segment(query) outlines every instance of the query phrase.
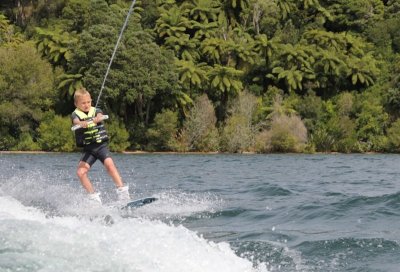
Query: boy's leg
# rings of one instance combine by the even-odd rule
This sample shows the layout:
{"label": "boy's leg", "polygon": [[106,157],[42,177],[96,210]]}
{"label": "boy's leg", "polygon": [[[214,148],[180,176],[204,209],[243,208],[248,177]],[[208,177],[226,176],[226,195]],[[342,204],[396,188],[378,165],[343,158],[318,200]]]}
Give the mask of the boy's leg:
{"label": "boy's leg", "polygon": [[121,178],[119,173],[111,157],[109,157],[104,160],[104,165],[107,170],[109,174],[112,178],[114,182],[117,187],[116,192],[117,192],[118,200],[126,202],[130,200],[129,189],[129,187],[124,185]]}
{"label": "boy's leg", "polygon": [[77,172],[77,174],[79,178],[82,185],[86,191],[90,194],[94,193],[94,189],[89,179],[87,174],[90,169],[90,165],[87,163],[83,161],[80,161],[78,165]]}
{"label": "boy's leg", "polygon": [[114,182],[117,187],[123,187],[124,185],[121,177],[111,157],[109,157],[104,160],[104,165],[107,171],[112,178]]}
{"label": "boy's leg", "polygon": [[124,184],[117,168],[114,163],[109,151],[107,145],[103,144],[105,145],[100,146],[96,153],[96,155],[102,162],[108,173],[112,178],[117,188],[117,190],[118,200],[123,201],[130,201],[129,188],[128,186],[124,186]]}

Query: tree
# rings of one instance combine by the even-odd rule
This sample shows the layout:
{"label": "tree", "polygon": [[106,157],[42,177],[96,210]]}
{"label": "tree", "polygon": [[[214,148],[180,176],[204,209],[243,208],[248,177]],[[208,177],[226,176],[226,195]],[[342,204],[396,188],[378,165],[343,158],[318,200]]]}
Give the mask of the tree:
{"label": "tree", "polygon": [[279,8],[282,19],[286,19],[291,13],[295,6],[294,5],[291,0],[280,0],[282,1],[277,1],[277,4]]}
{"label": "tree", "polygon": [[224,151],[233,152],[240,152],[249,151],[254,144],[255,136],[257,130],[257,126],[253,124],[253,120],[257,107],[258,100],[254,95],[244,92],[242,92],[235,98],[228,111],[229,115],[223,127],[221,135],[221,147]]}
{"label": "tree", "polygon": [[10,22],[7,18],[7,17],[0,13],[0,46],[3,45],[11,46],[13,45],[17,45],[23,42],[23,38],[21,34],[15,31],[14,27],[10,23]]}
{"label": "tree", "polygon": [[359,84],[369,86],[373,84],[376,77],[380,72],[377,66],[377,63],[371,52],[363,56],[362,58],[354,59],[348,63],[350,70],[349,76],[351,77],[351,81],[353,85]]}
{"label": "tree", "polygon": [[69,117],[63,117],[55,115],[53,111],[48,111],[45,115],[37,130],[39,135],[38,142],[40,143],[41,149],[46,151],[65,152],[69,152],[74,151],[76,147],[75,140],[73,134],[70,130],[71,125],[71,121]]}
{"label": "tree", "polygon": [[182,9],[187,9],[188,11],[189,16],[195,21],[200,23],[201,24],[207,24],[210,22],[215,22],[217,19],[218,13],[221,7],[221,4],[216,0],[190,0],[192,1],[188,1],[182,5]]}
{"label": "tree", "polygon": [[62,16],[65,20],[67,29],[66,30],[75,32],[80,33],[86,28],[90,17],[90,9],[89,11],[90,3],[88,0],[69,0],[62,11]]}
{"label": "tree", "polygon": [[271,59],[272,55],[277,48],[276,44],[273,40],[269,40],[265,34],[259,34],[261,35],[256,35],[254,41],[254,51],[259,54],[264,61],[264,63],[267,67],[269,64],[269,60]]}
{"label": "tree", "polygon": [[179,84],[178,75],[172,52],[161,48],[152,41],[152,37],[142,31],[138,31],[131,34],[127,33],[125,42],[126,50],[122,51],[116,59],[114,64],[119,69],[113,69],[110,74],[110,82],[108,92],[104,94],[104,99],[113,98],[112,108],[127,120],[129,115],[134,116],[137,121],[143,122],[147,125],[157,112],[164,107],[181,107],[181,88]]}
{"label": "tree", "polygon": [[225,118],[227,106],[229,99],[229,97],[233,97],[243,90],[243,84],[241,78],[243,75],[243,71],[237,70],[231,67],[222,66],[217,64],[209,71],[208,76],[209,80],[210,78],[212,92],[208,96],[215,98],[219,103],[217,116],[219,121]]}
{"label": "tree", "polygon": [[200,59],[200,56],[198,48],[199,46],[199,41],[195,38],[190,38],[189,34],[184,34],[179,37],[173,36],[167,37],[165,40],[165,47],[171,49],[175,52],[175,56],[182,59],[187,60],[196,61]]}
{"label": "tree", "polygon": [[36,28],[37,36],[37,41],[36,43],[38,51],[52,63],[55,65],[60,65],[67,69],[68,62],[72,61],[73,54],[73,50],[76,46],[78,42],[76,35],[76,33],[72,33],[58,29],[53,30],[43,29],[38,27]]}
{"label": "tree", "polygon": [[66,98],[68,101],[68,98],[72,98],[75,91],[79,88],[83,86],[82,80],[83,76],[82,74],[66,74],[64,73],[58,77],[57,80],[59,81],[57,85],[57,89],[62,91],[61,92],[61,96],[62,98]]}
{"label": "tree", "polygon": [[188,18],[186,16],[185,12],[180,9],[179,7],[174,5],[172,8],[167,9],[163,7],[160,7],[160,18],[156,22],[156,31],[160,38],[175,37],[179,37],[185,34],[186,30],[190,27]]}
{"label": "tree", "polygon": [[378,21],[383,19],[384,13],[384,8],[383,1],[379,0],[336,0],[332,1],[322,0],[321,2],[327,6],[327,9],[332,16],[332,20],[327,23],[327,28],[336,32],[343,31],[347,31],[351,30],[353,31],[360,32],[364,31],[366,27],[373,24]]}
{"label": "tree", "polygon": [[211,102],[208,98],[204,93],[203,95],[197,98],[194,102],[187,117],[184,122],[182,130],[180,134],[179,140],[185,148],[186,151],[201,151],[205,152],[212,151],[217,151],[219,146],[219,138],[218,131],[216,127],[216,121],[217,121],[214,108]]}
{"label": "tree", "polygon": [[176,64],[178,68],[180,81],[181,81],[188,91],[192,91],[193,89],[197,90],[201,90],[201,88],[207,85],[206,82],[208,81],[207,72],[209,68],[206,63],[202,63],[196,64],[191,61],[180,60],[176,59]]}
{"label": "tree", "polygon": [[273,68],[271,73],[266,76],[278,82],[283,80],[289,92],[299,90],[303,90],[305,82],[310,81],[315,79],[315,73],[313,69],[312,70],[312,65],[315,61],[314,57],[315,51],[310,47],[299,44],[292,46],[291,44],[287,44],[280,49],[282,49],[276,60],[271,64]]}
{"label": "tree", "polygon": [[[2,131],[6,131],[11,137],[18,139],[20,135],[25,132],[31,133],[38,125],[42,117],[43,112],[48,110],[52,107],[55,95],[53,87],[53,75],[51,65],[40,58],[34,47],[32,42],[26,42],[14,47],[4,48],[0,47],[0,126]],[[11,146],[3,146],[2,149],[7,149]]]}
{"label": "tree", "polygon": [[177,130],[178,121],[178,117],[177,113],[170,110],[165,110],[155,116],[154,124],[148,129],[147,134],[149,141],[147,148],[151,151],[158,150],[171,150],[174,143]]}
{"label": "tree", "polygon": [[107,122],[106,127],[110,140],[110,145],[109,143],[110,150],[116,152],[120,152],[124,151],[130,146],[129,139],[129,133],[126,128],[123,121],[117,118],[111,118],[110,122]]}

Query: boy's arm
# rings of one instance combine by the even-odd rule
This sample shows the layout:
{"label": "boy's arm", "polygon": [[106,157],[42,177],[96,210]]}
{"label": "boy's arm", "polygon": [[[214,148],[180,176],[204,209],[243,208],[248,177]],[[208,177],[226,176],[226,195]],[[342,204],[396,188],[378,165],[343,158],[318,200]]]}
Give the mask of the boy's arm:
{"label": "boy's arm", "polygon": [[83,128],[87,128],[88,124],[90,123],[94,123],[96,124],[102,122],[105,118],[106,120],[108,116],[103,115],[102,111],[100,110],[98,110],[97,114],[96,112],[96,117],[92,118],[92,120],[86,121],[80,121],[80,119],[73,113],[71,117],[73,125],[78,125]]}
{"label": "boy's arm", "polygon": [[73,124],[73,126],[79,125],[79,127],[86,128],[87,128],[88,124],[88,122],[86,121],[80,121],[79,117],[78,116],[74,111],[71,115],[71,119]]}
{"label": "boy's arm", "polygon": [[100,123],[101,122],[105,119],[104,116],[103,112],[100,108],[96,108],[96,112],[95,115],[97,115],[93,118],[93,122],[96,124]]}
{"label": "boy's arm", "polygon": [[82,128],[86,128],[88,126],[88,122],[86,121],[80,121],[79,118],[74,118],[72,121],[73,125],[78,125],[82,127]]}

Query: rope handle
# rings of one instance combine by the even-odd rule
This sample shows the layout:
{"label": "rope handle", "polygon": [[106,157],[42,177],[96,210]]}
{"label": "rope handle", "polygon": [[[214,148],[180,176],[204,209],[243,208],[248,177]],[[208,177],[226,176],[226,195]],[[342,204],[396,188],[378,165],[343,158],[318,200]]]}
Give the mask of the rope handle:
{"label": "rope handle", "polygon": [[[82,127],[80,126],[82,125],[76,124],[78,125],[75,125],[71,127],[71,131],[74,131]],[[109,118],[109,116],[107,115],[103,115],[101,118],[100,122]],[[93,120],[91,120],[87,122],[89,123],[87,124],[92,124],[93,122]]]}

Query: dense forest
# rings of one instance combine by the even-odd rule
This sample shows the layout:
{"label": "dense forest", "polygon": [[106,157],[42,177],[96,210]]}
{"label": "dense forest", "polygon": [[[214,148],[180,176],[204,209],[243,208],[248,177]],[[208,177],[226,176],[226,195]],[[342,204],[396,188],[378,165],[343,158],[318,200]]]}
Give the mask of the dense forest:
{"label": "dense forest", "polygon": [[[98,106],[111,117],[105,122],[111,138],[110,147],[113,151],[133,150],[161,151],[240,152],[399,152],[400,145],[400,0],[137,0],[110,71]],[[94,102],[98,97],[102,82],[116,42],[132,1],[125,0],[2,0],[0,6],[0,150],[76,151],[71,125],[70,114],[74,110],[73,93],[76,88],[84,86],[91,92]]]}

